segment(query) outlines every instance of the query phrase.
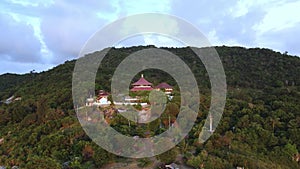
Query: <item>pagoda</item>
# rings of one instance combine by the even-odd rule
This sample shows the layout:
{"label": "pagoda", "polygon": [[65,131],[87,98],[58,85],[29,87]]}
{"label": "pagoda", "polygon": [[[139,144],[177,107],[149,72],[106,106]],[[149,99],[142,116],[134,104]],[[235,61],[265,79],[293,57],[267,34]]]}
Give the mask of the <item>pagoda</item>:
{"label": "pagoda", "polygon": [[143,74],[142,74],[140,79],[131,85],[134,87],[130,90],[134,92],[137,91],[149,91],[153,90],[152,85],[152,83],[148,82],[143,76]]}
{"label": "pagoda", "polygon": [[164,83],[161,83],[154,88],[158,90],[164,89],[162,90],[164,90],[165,94],[171,94],[173,90],[173,87],[171,86],[167,83],[163,82]]}

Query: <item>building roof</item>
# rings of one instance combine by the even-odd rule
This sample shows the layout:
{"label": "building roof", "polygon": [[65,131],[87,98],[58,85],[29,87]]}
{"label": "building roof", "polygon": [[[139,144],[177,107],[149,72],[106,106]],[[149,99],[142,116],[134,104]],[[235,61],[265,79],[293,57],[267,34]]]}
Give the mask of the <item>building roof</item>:
{"label": "building roof", "polygon": [[99,96],[100,97],[104,97],[109,95],[110,94],[106,92],[104,93],[99,93],[98,97]]}
{"label": "building roof", "polygon": [[173,88],[173,87],[168,84],[164,82],[162,83],[161,83],[154,88],[156,88],[160,89]]}
{"label": "building roof", "polygon": [[103,90],[100,90],[98,96],[101,97],[108,96],[109,94],[109,93]]}
{"label": "building roof", "polygon": [[109,95],[109,93],[103,90],[100,90],[98,95],[97,100],[99,100],[104,97],[108,97]]}
{"label": "building roof", "polygon": [[148,85],[148,86],[153,84],[149,82],[143,77],[143,74],[142,74],[140,79],[136,82],[131,85],[135,86]]}
{"label": "building roof", "polygon": [[148,87],[138,87],[136,86],[132,88],[131,91],[149,91],[154,89],[150,86]]}

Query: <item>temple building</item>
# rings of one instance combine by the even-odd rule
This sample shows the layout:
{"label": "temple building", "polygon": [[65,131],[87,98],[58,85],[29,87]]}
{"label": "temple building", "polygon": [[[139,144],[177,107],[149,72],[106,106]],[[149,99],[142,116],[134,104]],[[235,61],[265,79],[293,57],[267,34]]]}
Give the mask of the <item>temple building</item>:
{"label": "temple building", "polygon": [[160,90],[162,90],[163,89],[166,95],[167,94],[168,95],[172,93],[173,89],[173,87],[168,84],[164,82],[162,83],[161,83],[155,87],[155,89]]}
{"label": "temple building", "polygon": [[109,102],[108,99],[109,93],[103,90],[100,90],[97,98],[97,103],[99,103],[103,105],[108,104],[110,104],[110,100]]}
{"label": "temple building", "polygon": [[143,76],[143,74],[142,74],[140,79],[131,85],[134,87],[130,90],[134,92],[137,91],[149,91],[153,90],[152,83],[148,82]]}

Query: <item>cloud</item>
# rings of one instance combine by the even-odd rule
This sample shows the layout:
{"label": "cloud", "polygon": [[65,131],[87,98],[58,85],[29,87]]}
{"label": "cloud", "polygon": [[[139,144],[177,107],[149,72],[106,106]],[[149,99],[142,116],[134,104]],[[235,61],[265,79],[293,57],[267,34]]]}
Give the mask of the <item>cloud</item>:
{"label": "cloud", "polygon": [[292,34],[298,33],[300,20],[300,19],[294,15],[297,13],[300,7],[300,1],[292,0],[283,0],[279,1],[273,0],[246,0],[235,2],[222,0],[215,3],[207,0],[197,1],[188,0],[186,1],[175,1],[172,5],[172,14],[182,17],[193,24],[206,35],[213,45],[238,45],[248,47],[267,47],[276,50],[284,51],[289,49],[290,53],[299,54],[299,41]]}
{"label": "cloud", "polygon": [[50,0],[46,1],[40,0],[10,0],[11,3],[14,4],[20,5],[25,7],[29,6],[34,7],[46,6],[52,3],[52,1]]}
{"label": "cloud", "polygon": [[186,20],[197,27],[201,32],[209,38],[209,40],[214,42],[214,44],[218,44],[229,41],[233,41],[233,34],[237,33],[237,29],[239,30],[237,23],[240,24],[239,21],[240,18],[234,18],[231,14],[231,7],[235,6],[235,2],[222,0],[217,2],[219,4],[212,4],[212,2],[207,0],[199,1],[188,0],[186,1],[175,1],[172,5],[172,9],[171,13]]}
{"label": "cloud", "polygon": [[[144,14],[146,15],[141,15],[133,17],[125,18],[125,20],[123,24],[120,32],[122,33],[120,34],[126,34],[130,33],[143,32],[147,30],[151,30],[155,32],[162,32],[166,34],[174,34],[178,33],[178,26],[176,20],[175,20],[170,17],[160,17],[160,19],[158,15],[151,15]],[[152,23],[156,23],[157,24],[152,24]]]}
{"label": "cloud", "polygon": [[[64,1],[55,1],[52,6],[47,9],[49,11],[42,19],[42,24],[41,24],[45,42],[50,50],[55,52],[55,55],[67,56],[72,57],[77,56],[80,50],[91,35],[100,29],[106,24],[118,18],[137,13],[146,12],[167,12],[170,0],[165,0],[159,3],[153,3],[153,1],[132,1],[114,0],[112,1],[104,1],[111,3],[106,3],[98,1],[92,1],[92,4],[87,4],[80,1],[73,1],[68,3]],[[102,39],[112,38],[117,35],[108,34]],[[126,31],[126,22],[121,28],[117,28],[115,29]],[[102,42],[99,42],[98,46],[98,50],[101,50],[103,46]],[[57,58],[57,60],[64,60],[67,58]],[[152,6],[151,10],[149,10],[148,6]]]}
{"label": "cloud", "polygon": [[271,31],[275,31],[293,27],[298,23],[300,23],[300,18],[296,16],[300,7],[300,1],[295,1],[297,2],[293,2],[281,4],[268,9],[267,13],[260,23],[256,25],[256,29],[259,33],[263,33]]}
{"label": "cloud", "polygon": [[54,63],[60,63],[67,59],[74,58],[78,56],[80,50],[88,39],[92,35],[107,22],[107,20],[98,16],[97,13],[101,11],[110,11],[114,9],[109,6],[111,5],[98,1],[90,1],[86,3],[82,1],[74,1],[67,3],[64,1],[56,1],[41,15],[41,30],[43,34],[45,42],[47,46],[54,54],[55,58]]}
{"label": "cloud", "polygon": [[145,45],[154,45],[157,47],[183,47],[186,45],[176,39],[172,38],[172,37],[156,34],[149,33],[149,34],[138,35],[128,38],[124,39],[115,45],[115,47],[119,48],[121,47],[125,47]]}
{"label": "cloud", "polygon": [[256,44],[254,43],[257,36],[255,29],[253,28],[255,24],[256,24],[261,20],[264,18],[265,13],[262,9],[258,8],[254,10],[250,10],[245,14],[238,17],[231,17],[228,15],[224,17],[224,21],[216,24],[215,27],[216,32],[218,37],[223,44],[226,44],[231,41],[235,41],[239,44],[245,46],[255,46]]}
{"label": "cloud", "polygon": [[0,55],[2,60],[12,61],[19,62],[23,62],[36,63],[41,61],[39,55],[41,47],[41,44],[34,34],[34,31],[32,26],[26,23],[17,21],[11,16],[5,13],[1,13],[0,18],[0,25],[1,29],[0,34],[1,38],[0,39]]}
{"label": "cloud", "polygon": [[[286,51],[292,54],[299,54],[299,43],[295,35],[299,34],[300,19],[296,15],[300,6],[300,2],[296,0],[254,0],[232,1],[221,0],[216,2],[205,0],[198,1],[190,0],[162,0],[158,1],[148,0],[137,1],[131,0],[115,0],[105,1],[93,0],[89,1],[75,0],[70,1],[62,0],[50,0],[46,3],[41,0],[5,0],[0,2],[0,24],[1,28],[0,37],[0,55],[2,60],[13,62],[42,63],[51,65],[60,63],[77,57],[80,50],[91,35],[107,24],[121,17],[141,13],[156,12],[170,14],[177,16],[186,20],[195,26],[206,35],[213,45],[239,45],[249,47],[267,47],[275,50]],[[165,44],[175,44],[171,39],[153,35],[146,35],[144,36],[116,44],[115,46],[135,44],[153,44],[159,46]],[[166,26],[166,31],[173,34],[184,31],[175,23]],[[129,31],[133,28],[126,28],[126,21],[124,23],[122,31]],[[102,39],[106,39],[113,35],[108,35]],[[134,29],[138,29],[144,25],[140,25]],[[189,35],[188,29],[184,34]]]}
{"label": "cloud", "polygon": [[33,70],[34,70],[37,72],[39,72],[47,70],[57,65],[53,64],[41,63],[30,63],[30,64],[23,62],[18,62],[12,61],[2,60],[0,70],[1,74],[8,73],[28,73]]}
{"label": "cloud", "polygon": [[172,13],[177,14],[193,24],[202,32],[203,32],[214,45],[218,45],[222,44],[229,45],[236,45],[253,46],[256,38],[256,33],[253,26],[257,24],[264,18],[265,12],[263,9],[263,7],[250,1],[239,1],[238,3],[231,1],[226,1],[224,0],[220,1],[216,4],[212,4],[212,2],[207,0],[201,1],[176,1],[173,5],[173,9]]}
{"label": "cloud", "polygon": [[134,0],[119,0],[118,3],[118,5],[120,9],[120,14],[123,16],[131,15],[136,14],[153,12],[157,12],[168,13],[171,9],[171,0],[162,0],[158,1],[148,0],[142,0],[138,1]]}
{"label": "cloud", "polygon": [[299,47],[300,43],[300,39],[296,36],[300,34],[300,23],[298,23],[298,24],[292,27],[284,29],[266,32],[258,37],[257,42],[260,45],[258,46],[263,46],[279,51],[283,52],[285,51],[289,52],[289,54],[300,56],[300,49]]}
{"label": "cloud", "polygon": [[[123,0],[103,1],[91,1],[85,2],[80,0],[72,1],[67,1],[55,0],[41,15],[41,31],[42,31],[45,43],[49,49],[54,53],[55,59],[55,63],[60,63],[65,60],[70,58],[74,58],[78,56],[80,50],[88,39],[92,35],[106,24],[120,17],[143,12],[166,12],[169,8],[170,0],[165,0],[158,3],[152,3],[154,2],[149,0],[143,1],[127,1]],[[149,10],[149,6],[152,6],[151,10]],[[115,35],[107,35],[111,37]]]}
{"label": "cloud", "polygon": [[[90,1],[86,2],[77,0],[75,1],[50,1],[46,4],[39,1],[26,1],[15,0],[11,1],[2,1],[0,8],[1,12],[0,23],[1,27],[0,54],[1,58],[10,61],[37,63],[45,64],[45,68],[49,65],[58,64],[70,59],[76,58],[81,48],[91,35],[104,24],[108,22],[110,18],[105,18],[106,13],[113,13],[114,7],[107,1]],[[37,64],[31,64],[26,67],[30,67],[33,65],[37,66]],[[99,12],[104,14],[100,16]],[[9,63],[13,65],[14,62]],[[14,67],[20,65],[16,64]]]}

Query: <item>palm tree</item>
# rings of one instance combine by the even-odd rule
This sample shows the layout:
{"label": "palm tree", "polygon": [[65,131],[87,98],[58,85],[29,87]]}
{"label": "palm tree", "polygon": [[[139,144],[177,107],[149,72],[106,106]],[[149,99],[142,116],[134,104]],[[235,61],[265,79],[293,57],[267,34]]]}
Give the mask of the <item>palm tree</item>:
{"label": "palm tree", "polygon": [[282,123],[281,121],[280,123],[280,118],[276,117],[272,117],[270,118],[270,122],[272,126],[273,135],[275,132],[275,127],[280,127]]}

